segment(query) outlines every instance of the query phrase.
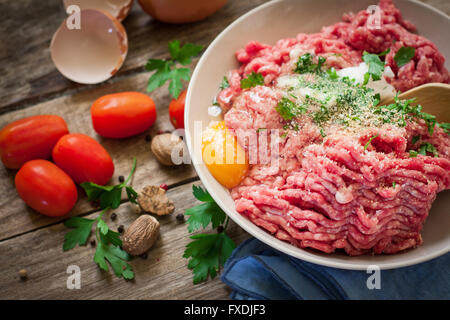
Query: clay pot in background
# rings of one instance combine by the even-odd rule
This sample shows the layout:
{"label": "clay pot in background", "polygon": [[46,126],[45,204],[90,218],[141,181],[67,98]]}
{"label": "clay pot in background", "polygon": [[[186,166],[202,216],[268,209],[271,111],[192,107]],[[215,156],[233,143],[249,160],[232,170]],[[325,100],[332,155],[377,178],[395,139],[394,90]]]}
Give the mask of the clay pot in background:
{"label": "clay pot in background", "polygon": [[154,18],[160,21],[170,23],[187,23],[201,20],[211,15],[220,9],[226,4],[227,0],[137,0],[145,12]]}

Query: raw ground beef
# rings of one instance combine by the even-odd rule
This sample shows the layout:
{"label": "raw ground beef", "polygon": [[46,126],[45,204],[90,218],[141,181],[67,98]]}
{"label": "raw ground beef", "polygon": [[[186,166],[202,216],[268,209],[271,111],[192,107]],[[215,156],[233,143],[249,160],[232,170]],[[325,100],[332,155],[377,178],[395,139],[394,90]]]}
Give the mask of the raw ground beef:
{"label": "raw ground beef", "polygon": [[[420,231],[437,193],[450,187],[450,137],[438,125],[431,136],[423,120],[409,121],[405,128],[389,124],[364,128],[356,132],[338,131],[323,138],[317,126],[306,121],[299,132],[290,131],[287,136],[272,142],[278,144],[280,152],[279,161],[271,164],[252,164],[248,176],[230,192],[236,204],[236,210],[250,219],[254,223],[280,239],[302,248],[312,248],[329,253],[342,248],[348,255],[394,253],[420,245],[422,241]],[[310,35],[300,34],[294,39],[280,40],[274,47],[252,42],[235,54],[242,64],[241,68],[230,72],[228,76],[230,87],[221,91],[217,100],[227,112],[225,116],[225,125],[236,134],[240,144],[250,152],[239,130],[281,129],[284,121],[275,109],[283,93],[271,84],[280,76],[289,72],[300,54],[310,52],[326,56],[327,65],[342,68],[361,63],[361,51],[380,52],[389,47],[392,51],[385,59],[396,75],[390,82],[398,89],[405,90],[423,83],[432,81],[449,82],[448,71],[443,67],[444,58],[430,41],[411,33],[414,28],[410,23],[402,20],[399,12],[389,0],[381,0],[383,29],[377,33],[366,28],[367,13],[363,11],[355,15],[345,15],[344,21],[323,29],[320,33]],[[415,59],[401,68],[397,68],[392,56],[403,45],[416,47]],[[242,91],[239,86],[241,78],[252,71],[263,73],[266,85]],[[436,157],[419,155],[411,158],[408,151],[425,142],[433,144],[437,151]],[[419,135],[421,140],[412,144],[413,137]],[[376,137],[368,144],[370,137]]]}
{"label": "raw ground beef", "polygon": [[[450,76],[448,70],[444,67],[445,59],[432,42],[419,35],[412,33],[415,29],[414,25],[402,19],[400,12],[393,4],[391,0],[381,0],[379,4],[381,24],[379,29],[369,27],[367,22],[370,15],[367,11],[363,10],[356,14],[345,14],[342,21],[327,27],[322,28],[321,32],[313,34],[298,34],[296,38],[281,39],[273,46],[253,41],[248,43],[244,48],[236,51],[236,57],[242,66],[237,70],[231,71],[228,76],[230,87],[221,91],[216,99],[226,110],[230,108],[235,97],[240,94],[240,79],[253,71],[264,75],[265,85],[269,85],[279,76],[285,74],[292,73],[293,67],[299,56],[307,52],[313,53],[327,58],[326,65],[339,69],[356,65],[361,62],[361,57],[364,50],[370,53],[380,53],[390,47],[390,51],[386,58],[386,64],[393,70],[395,77],[386,79],[398,90],[405,91],[422,84],[432,82],[450,83]],[[399,68],[394,60],[395,53],[403,46],[415,47],[415,55],[409,63]]]}

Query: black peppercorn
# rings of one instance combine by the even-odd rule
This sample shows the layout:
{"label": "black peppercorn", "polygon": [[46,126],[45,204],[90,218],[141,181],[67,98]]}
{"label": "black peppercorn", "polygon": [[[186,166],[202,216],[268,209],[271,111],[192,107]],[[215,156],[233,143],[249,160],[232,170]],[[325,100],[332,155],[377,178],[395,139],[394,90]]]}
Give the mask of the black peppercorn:
{"label": "black peppercorn", "polygon": [[123,183],[125,179],[124,180],[124,176],[120,175],[118,178],[119,182]]}
{"label": "black peppercorn", "polygon": [[122,225],[121,224],[118,228],[118,232],[121,233],[125,232],[124,231],[124,226]]}
{"label": "black peppercorn", "polygon": [[95,246],[96,244],[96,243],[95,239],[94,239],[90,241],[91,246]]}
{"label": "black peppercorn", "polygon": [[221,225],[217,227],[217,231],[218,233],[222,233],[224,231],[224,227]]}
{"label": "black peppercorn", "polygon": [[110,218],[112,218],[110,219],[114,221],[115,219],[116,221],[117,215],[116,213],[112,213]]}
{"label": "black peppercorn", "polygon": [[181,222],[184,221],[184,214],[181,213],[177,215],[176,218],[177,220]]}

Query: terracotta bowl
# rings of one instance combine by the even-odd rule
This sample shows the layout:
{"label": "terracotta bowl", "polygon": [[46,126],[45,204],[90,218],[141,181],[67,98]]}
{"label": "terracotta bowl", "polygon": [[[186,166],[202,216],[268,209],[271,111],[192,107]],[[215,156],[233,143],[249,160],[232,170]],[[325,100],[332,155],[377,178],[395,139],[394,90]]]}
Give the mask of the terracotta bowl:
{"label": "terracotta bowl", "polygon": [[170,23],[188,23],[201,20],[213,14],[226,4],[227,0],[137,0],[145,12],[154,18],[160,21]]}
{"label": "terracotta bowl", "polygon": [[[377,265],[382,269],[398,268],[423,262],[447,253],[450,249],[450,190],[440,193],[434,203],[422,232],[424,244],[417,248],[393,255],[366,255],[351,257],[341,253],[327,254],[312,250],[301,249],[279,240],[254,224],[235,210],[235,205],[228,190],[223,187],[212,177],[201,158],[201,144],[195,143],[194,128],[199,125],[205,128],[210,121],[207,110],[218,91],[219,84],[226,73],[238,66],[234,54],[236,50],[243,47],[250,39],[273,45],[279,39],[296,36],[300,32],[310,33],[319,31],[321,27],[339,22],[343,13],[351,11],[357,12],[376,2],[372,0],[353,1],[349,0],[284,0],[270,2],[255,9],[236,20],[217,37],[202,56],[193,74],[187,94],[185,111],[186,139],[193,163],[202,182],[215,200],[231,219],[249,233],[272,247],[290,255],[316,264],[345,269],[365,270],[369,265]],[[414,23],[418,29],[418,33],[432,40],[446,57],[450,59],[450,44],[446,30],[450,30],[450,20],[448,16],[425,4],[416,1],[396,0],[395,4],[401,10],[403,17]],[[448,59],[445,67],[450,68]]]}

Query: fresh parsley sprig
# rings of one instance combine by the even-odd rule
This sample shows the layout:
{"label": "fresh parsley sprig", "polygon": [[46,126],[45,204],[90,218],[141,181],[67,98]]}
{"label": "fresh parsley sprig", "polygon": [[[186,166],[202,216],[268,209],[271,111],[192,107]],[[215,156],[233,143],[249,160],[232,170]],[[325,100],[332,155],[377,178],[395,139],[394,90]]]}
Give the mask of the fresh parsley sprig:
{"label": "fresh parsley sprig", "polygon": [[101,209],[108,208],[114,209],[119,207],[121,200],[121,196],[123,188],[125,188],[127,196],[130,202],[137,203],[137,192],[130,186],[128,184],[135,170],[136,166],[136,159],[134,159],[133,165],[130,173],[126,180],[122,183],[117,185],[109,186],[104,186],[100,185],[90,182],[85,182],[80,185],[86,193],[89,201],[99,201]]}
{"label": "fresh parsley sprig", "polygon": [[399,68],[405,65],[411,61],[415,54],[415,48],[411,47],[407,47],[403,46],[397,52],[394,57],[394,60]]}
{"label": "fresh parsley sprig", "polygon": [[368,140],[364,146],[364,147],[365,152],[373,140],[379,136],[378,134],[374,136],[373,136]]}
{"label": "fresh parsley sprig", "polygon": [[177,63],[186,66],[192,62],[192,58],[198,55],[203,50],[203,46],[190,43],[180,46],[180,42],[177,40],[168,43],[168,47],[171,58],[169,59],[149,59],[145,67],[149,71],[157,71],[149,78],[148,82],[147,91],[150,92],[162,86],[166,81],[170,81],[168,90],[173,97],[177,99],[182,89],[182,80],[189,81],[190,79],[191,72],[189,68],[180,68],[176,67]]}
{"label": "fresh parsley sprig", "polygon": [[405,127],[408,120],[415,118],[424,120],[427,126],[429,135],[433,135],[435,125],[438,123],[435,116],[422,111],[422,106],[420,105],[413,106],[415,99],[401,100],[398,97],[398,92],[394,99],[394,103],[387,105],[380,106],[376,107],[374,113],[381,115],[383,122],[386,123],[394,121],[401,127]]}
{"label": "fresh parsley sprig", "polygon": [[293,71],[300,74],[307,73],[320,72],[322,67],[324,64],[326,60],[326,58],[318,55],[317,60],[319,62],[315,63],[313,61],[313,55],[310,53],[305,53],[299,57],[297,62],[296,63],[296,67]]}
{"label": "fresh parsley sprig", "polygon": [[429,153],[433,154],[434,158],[438,156],[438,153],[434,145],[431,144],[427,142],[425,142],[421,144],[418,150],[419,151],[413,150],[409,150],[409,153],[410,157],[415,157],[418,155],[422,155],[426,156],[428,152]]}
{"label": "fresh parsley sprig", "polygon": [[258,86],[259,85],[264,85],[264,78],[262,74],[253,72],[252,73],[247,76],[247,77],[242,79],[240,83],[241,90],[242,89],[247,89]]}
{"label": "fresh parsley sprig", "polygon": [[98,243],[94,257],[94,261],[102,270],[109,271],[108,263],[118,278],[122,277],[126,279],[134,279],[134,274],[131,266],[126,262],[132,259],[125,251],[121,249],[122,243],[119,233],[111,230],[102,217],[107,210],[117,208],[120,204],[122,191],[125,187],[128,198],[130,202],[137,203],[137,192],[128,184],[136,168],[136,159],[134,159],[132,169],[128,177],[123,183],[113,186],[103,186],[88,182],[81,184],[87,195],[89,201],[100,200],[100,208],[103,209],[96,219],[91,219],[79,217],[72,217],[64,222],[64,226],[72,229],[64,235],[63,251],[67,251],[72,249],[77,245],[85,245],[89,238],[95,224],[95,235]]}
{"label": "fresh parsley sprig", "polygon": [[[195,198],[204,203],[192,208],[186,210],[185,215],[191,216],[187,221],[189,233],[195,231],[201,228],[205,229],[211,223],[213,229],[222,229],[217,233],[203,233],[190,236],[193,241],[187,245],[183,257],[189,259],[188,268],[193,270],[194,275],[193,280],[194,284],[207,280],[208,276],[213,279],[230,256],[235,247],[233,240],[226,235],[225,231],[228,225],[229,219],[223,211],[215,202],[208,192],[202,188],[193,185],[193,193]],[[224,228],[220,228],[223,224]]]}
{"label": "fresh parsley sprig", "polygon": [[385,53],[383,52],[379,55],[377,54],[371,54],[365,51],[364,50],[362,58],[364,62],[368,65],[368,71],[364,76],[364,80],[363,85],[366,85],[371,77],[373,81],[375,81],[380,80],[384,70],[385,62],[380,59],[380,55],[383,54]]}

